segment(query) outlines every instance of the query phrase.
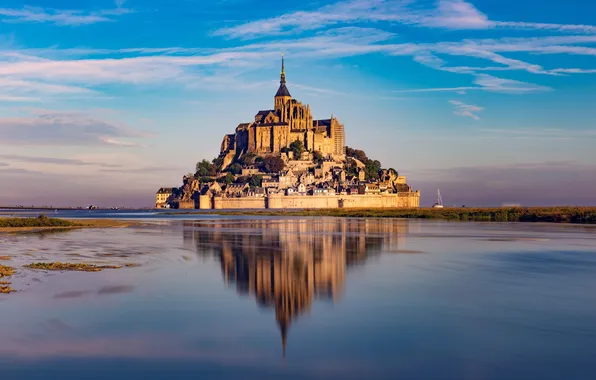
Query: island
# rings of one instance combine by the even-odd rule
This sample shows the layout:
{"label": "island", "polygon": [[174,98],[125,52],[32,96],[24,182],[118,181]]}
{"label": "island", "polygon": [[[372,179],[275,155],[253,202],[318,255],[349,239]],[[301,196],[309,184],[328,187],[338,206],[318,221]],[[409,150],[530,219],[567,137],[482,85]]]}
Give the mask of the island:
{"label": "island", "polygon": [[292,97],[286,85],[285,61],[282,54],[282,63],[280,85],[274,97],[274,108],[257,112],[253,121],[239,124],[234,133],[225,135],[221,144],[220,155],[211,161],[203,160],[197,163],[195,172],[184,176],[182,187],[161,187],[156,194],[156,208],[197,209],[302,209],[306,208],[327,209],[342,208],[346,209],[367,208],[391,209],[420,207],[420,191],[415,191],[407,184],[405,176],[400,176],[394,168],[383,169],[379,160],[370,159],[364,151],[345,146],[345,126],[333,115],[327,119],[314,119],[309,106],[300,102]]}

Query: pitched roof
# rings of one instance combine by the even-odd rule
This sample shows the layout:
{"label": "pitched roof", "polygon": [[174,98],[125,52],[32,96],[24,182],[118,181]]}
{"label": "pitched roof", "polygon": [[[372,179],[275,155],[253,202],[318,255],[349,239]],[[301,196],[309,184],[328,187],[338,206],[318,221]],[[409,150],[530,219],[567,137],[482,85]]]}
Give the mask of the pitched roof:
{"label": "pitched roof", "polygon": [[281,83],[279,88],[275,96],[278,97],[291,97],[290,93],[285,84],[286,83]]}

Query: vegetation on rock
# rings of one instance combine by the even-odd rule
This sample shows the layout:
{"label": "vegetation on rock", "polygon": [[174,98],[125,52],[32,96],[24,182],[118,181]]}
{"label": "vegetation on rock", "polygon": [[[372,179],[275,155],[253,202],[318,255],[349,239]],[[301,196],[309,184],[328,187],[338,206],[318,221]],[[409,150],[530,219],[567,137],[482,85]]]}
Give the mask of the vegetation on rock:
{"label": "vegetation on rock", "polygon": [[262,170],[266,173],[278,173],[282,171],[285,167],[285,163],[280,157],[274,156],[269,156],[265,158],[264,158],[261,165]]}
{"label": "vegetation on rock", "polygon": [[305,148],[303,142],[299,140],[296,140],[290,144],[290,149],[293,153],[295,161],[296,160],[300,159],[300,158],[305,151]]}

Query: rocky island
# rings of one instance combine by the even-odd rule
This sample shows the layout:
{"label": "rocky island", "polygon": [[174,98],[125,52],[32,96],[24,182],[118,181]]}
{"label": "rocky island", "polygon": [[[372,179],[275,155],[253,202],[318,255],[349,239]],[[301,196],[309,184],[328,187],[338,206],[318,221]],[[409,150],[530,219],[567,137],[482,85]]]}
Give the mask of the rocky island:
{"label": "rocky island", "polygon": [[260,110],[251,122],[239,124],[234,133],[225,135],[222,142],[219,156],[211,161],[203,160],[196,164],[196,172],[184,176],[182,187],[160,188],[156,195],[156,208],[203,209],[263,209],[330,208],[417,208],[420,204],[420,191],[413,191],[406,181],[394,168],[383,169],[379,161],[368,158],[364,151],[346,147],[344,126],[333,115],[328,119],[314,120],[309,106],[293,99],[287,87],[283,56],[280,85],[274,99],[274,109]]}

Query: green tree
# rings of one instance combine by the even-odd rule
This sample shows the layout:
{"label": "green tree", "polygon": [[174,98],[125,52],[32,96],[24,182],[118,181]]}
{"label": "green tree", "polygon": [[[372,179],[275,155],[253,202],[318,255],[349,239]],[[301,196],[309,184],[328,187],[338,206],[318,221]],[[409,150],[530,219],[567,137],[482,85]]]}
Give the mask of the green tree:
{"label": "green tree", "polygon": [[216,174],[221,171],[221,170],[223,166],[223,158],[219,157],[212,159],[212,163],[214,167]]}
{"label": "green tree", "polygon": [[316,164],[321,164],[324,160],[323,154],[319,151],[314,151],[313,154],[313,162]]}
{"label": "green tree", "polygon": [[296,140],[290,144],[290,148],[294,154],[294,159],[300,159],[300,158],[305,150],[304,145],[301,140]]}
{"label": "green tree", "polygon": [[227,169],[228,172],[231,173],[235,175],[237,175],[241,174],[242,170],[242,166],[238,163],[233,163],[235,164],[230,165]]}
{"label": "green tree", "polygon": [[266,173],[277,173],[281,171],[285,168],[285,163],[280,157],[274,156],[271,156],[264,158],[261,167]]}
{"label": "green tree", "polygon": [[381,163],[377,160],[368,160],[366,164],[365,165],[365,176],[367,180],[372,179],[378,179],[379,175],[379,171],[381,170]]}
{"label": "green tree", "polygon": [[207,160],[203,159],[203,160],[197,163],[196,166],[196,171],[195,176],[201,177],[212,176],[216,175],[216,169],[214,165]]}
{"label": "green tree", "polygon": [[254,188],[255,187],[261,187],[262,183],[262,179],[263,179],[261,175],[255,175],[251,176],[248,183],[249,183],[250,187]]}
{"label": "green tree", "polygon": [[364,151],[355,149],[353,149],[347,146],[346,149],[346,156],[355,158],[365,164],[369,161],[369,159]]}
{"label": "green tree", "polygon": [[232,173],[228,172],[224,178],[225,178],[225,183],[229,185],[235,181],[235,177]]}
{"label": "green tree", "polygon": [[346,175],[351,176],[358,176],[358,167],[356,163],[357,162],[351,161],[350,162],[346,167]]}

